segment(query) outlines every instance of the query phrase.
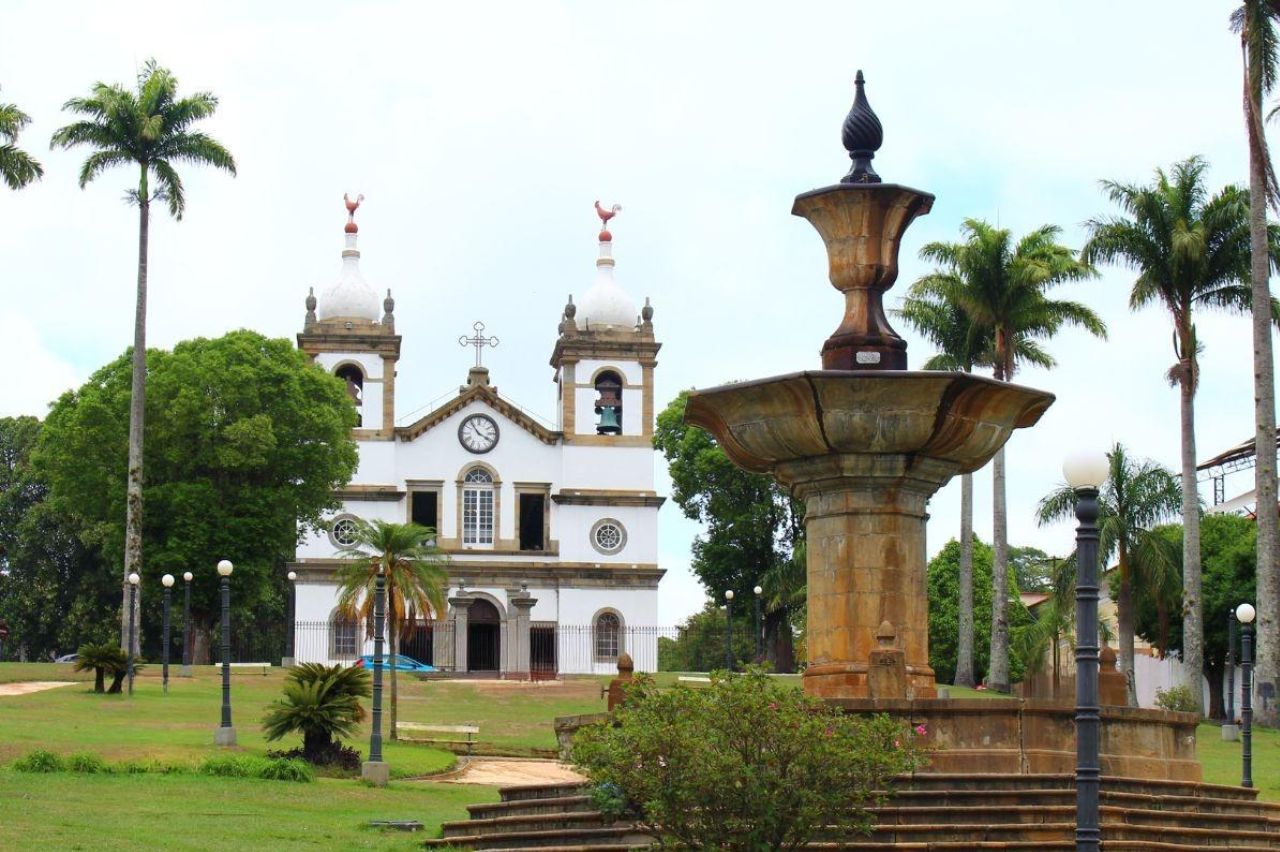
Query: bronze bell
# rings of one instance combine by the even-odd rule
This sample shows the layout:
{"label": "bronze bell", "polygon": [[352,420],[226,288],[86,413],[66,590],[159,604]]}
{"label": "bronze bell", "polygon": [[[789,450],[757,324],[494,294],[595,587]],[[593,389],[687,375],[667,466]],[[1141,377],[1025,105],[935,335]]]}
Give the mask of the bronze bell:
{"label": "bronze bell", "polygon": [[596,402],[594,411],[600,418],[597,427],[597,434],[621,434],[621,424],[620,420],[622,403],[621,396],[621,384],[610,376],[606,375],[596,382],[596,387],[600,395]]}

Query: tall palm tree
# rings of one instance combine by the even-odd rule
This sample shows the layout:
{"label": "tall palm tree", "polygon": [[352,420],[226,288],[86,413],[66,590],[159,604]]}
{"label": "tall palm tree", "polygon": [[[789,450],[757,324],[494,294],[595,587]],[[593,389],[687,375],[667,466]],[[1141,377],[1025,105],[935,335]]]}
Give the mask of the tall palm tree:
{"label": "tall palm tree", "polygon": [[[1081,254],[1089,261],[1121,263],[1138,273],[1130,294],[1131,310],[1159,301],[1169,312],[1173,321],[1173,346],[1176,360],[1167,377],[1180,388],[1183,556],[1184,667],[1197,703],[1201,701],[1200,674],[1203,669],[1203,618],[1201,594],[1200,509],[1196,477],[1194,399],[1199,377],[1194,311],[1202,306],[1247,313],[1251,307],[1249,193],[1234,184],[1209,197],[1204,181],[1205,162],[1197,156],[1174,165],[1169,174],[1157,168],[1154,183],[1146,186],[1103,181],[1104,190],[1126,215],[1092,219],[1087,224],[1091,235]],[[1280,232],[1273,225],[1268,236],[1273,264]]]}
{"label": "tall palm tree", "polygon": [[1246,0],[1231,16],[1231,29],[1240,35],[1244,70],[1244,109],[1250,160],[1250,229],[1253,353],[1255,392],[1255,438],[1256,444],[1255,483],[1257,528],[1258,660],[1256,684],[1259,691],[1264,683],[1280,686],[1280,540],[1280,519],[1277,515],[1277,477],[1275,453],[1270,451],[1275,434],[1275,385],[1270,313],[1267,302],[1270,297],[1266,203],[1276,206],[1280,198],[1266,140],[1262,112],[1263,98],[1274,89],[1277,77],[1278,22],[1280,18],[1280,4],[1274,0]]}
{"label": "tall palm tree", "polygon": [[[944,301],[931,291],[919,295],[907,295],[895,313],[941,350],[925,362],[922,369],[971,372],[978,363],[989,365],[993,360],[993,338],[989,330],[977,327],[959,305]],[[971,472],[961,476],[961,522],[959,580],[959,605],[957,659],[954,684],[971,688],[976,685],[974,666],[973,567],[973,481]],[[914,289],[924,289],[928,286],[918,284]]]}
{"label": "tall palm tree", "polygon": [[146,365],[146,317],[150,203],[164,200],[172,217],[181,221],[185,208],[185,194],[175,164],[210,165],[235,175],[236,167],[231,154],[215,139],[192,128],[195,123],[214,114],[218,101],[210,92],[200,92],[182,99],[177,96],[178,81],[169,71],[150,59],[139,73],[133,91],[118,84],[95,83],[88,97],[71,98],[63,109],[84,117],[55,131],[50,145],[65,149],[83,145],[93,150],[82,165],[78,181],[81,189],[111,166],[122,165],[138,168],[138,186],[126,194],[139,208],[139,241],[129,436],[125,549],[123,559],[121,645],[128,643],[129,573],[142,572],[143,448]]}
{"label": "tall palm tree", "polygon": [[[412,630],[416,620],[432,615],[442,618],[446,606],[444,593],[448,582],[445,568],[447,560],[433,543],[436,536],[435,530],[412,523],[400,524],[376,519],[372,521],[357,520],[352,544],[341,549],[339,554],[352,558],[336,574],[339,589],[338,610],[348,616],[365,621],[372,637],[376,581],[380,573],[385,577],[390,653],[393,659],[397,655],[400,635]],[[396,739],[397,705],[398,697],[395,665],[391,669],[390,737]]]}
{"label": "tall palm tree", "polygon": [[[1169,604],[1178,592],[1177,557],[1164,537],[1152,531],[1155,526],[1175,515],[1181,509],[1182,493],[1178,479],[1171,471],[1152,461],[1137,461],[1130,458],[1121,444],[1116,443],[1108,454],[1109,466],[1108,476],[1099,493],[1099,552],[1105,564],[1116,557],[1115,582],[1109,585],[1116,598],[1120,664],[1128,683],[1128,701],[1131,706],[1138,706],[1134,673],[1134,581],[1142,584],[1151,594],[1161,615],[1161,623],[1166,624]],[[1040,500],[1037,515],[1041,525],[1074,518],[1077,494],[1069,485],[1063,484]]]}
{"label": "tall palm tree", "polygon": [[19,189],[40,178],[43,174],[43,169],[40,163],[25,151],[17,147],[17,141],[20,131],[30,123],[30,117],[15,105],[0,103],[0,178],[13,190]]}
{"label": "tall palm tree", "polygon": [[[1014,242],[1009,231],[977,219],[966,219],[961,227],[966,239],[960,243],[931,242],[920,250],[921,257],[939,264],[941,269],[913,284],[911,295],[958,306],[977,328],[986,330],[992,338],[992,368],[996,380],[1011,381],[1019,365],[1029,362],[1049,367],[1056,363],[1040,345],[1066,325],[1075,325],[1105,339],[1106,326],[1092,310],[1078,302],[1050,299],[1046,291],[1061,284],[1095,276],[1092,266],[1078,259],[1072,250],[1056,242],[1061,230],[1053,225],[1042,226]],[[1003,447],[993,458],[993,600],[1002,604],[992,606],[991,657],[987,681],[992,690],[1009,692],[1008,551],[1005,460]]]}

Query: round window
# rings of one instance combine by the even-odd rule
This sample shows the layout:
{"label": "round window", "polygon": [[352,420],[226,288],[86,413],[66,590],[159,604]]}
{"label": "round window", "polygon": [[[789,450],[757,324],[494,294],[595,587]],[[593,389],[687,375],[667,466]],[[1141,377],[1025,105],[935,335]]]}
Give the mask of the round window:
{"label": "round window", "polygon": [[603,519],[594,525],[591,532],[591,543],[598,552],[605,554],[613,554],[622,550],[626,542],[626,532],[621,523],[613,519]]}
{"label": "round window", "polygon": [[334,543],[341,547],[349,547],[355,544],[357,540],[357,524],[354,518],[344,517],[333,522],[331,529],[331,537]]}

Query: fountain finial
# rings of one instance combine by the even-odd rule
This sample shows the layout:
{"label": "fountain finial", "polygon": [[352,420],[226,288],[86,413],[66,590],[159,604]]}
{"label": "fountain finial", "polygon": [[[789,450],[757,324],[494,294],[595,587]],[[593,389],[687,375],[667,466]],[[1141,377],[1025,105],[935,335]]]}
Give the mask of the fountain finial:
{"label": "fountain finial", "polygon": [[855,79],[856,94],[854,102],[843,124],[842,141],[853,162],[851,170],[840,182],[845,183],[880,183],[881,179],[869,163],[883,143],[883,130],[880,121],[870,106],[864,91],[865,78],[862,71],[858,69]]}

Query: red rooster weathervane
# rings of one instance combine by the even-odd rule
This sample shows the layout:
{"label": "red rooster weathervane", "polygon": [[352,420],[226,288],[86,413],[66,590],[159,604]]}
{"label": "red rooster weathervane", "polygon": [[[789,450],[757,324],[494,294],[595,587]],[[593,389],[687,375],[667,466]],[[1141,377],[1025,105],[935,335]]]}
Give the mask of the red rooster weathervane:
{"label": "red rooster weathervane", "polygon": [[354,217],[355,213],[365,198],[363,194],[359,194],[354,201],[344,192],[344,201],[349,216],[348,221],[344,229],[345,233],[354,234],[358,232],[358,227],[354,221]]}
{"label": "red rooster weathervane", "polygon": [[607,210],[601,206],[599,200],[595,201],[595,209],[602,223],[602,226],[599,237],[600,241],[611,241],[611,234],[608,229],[608,222],[622,210],[621,205],[615,204]]}

